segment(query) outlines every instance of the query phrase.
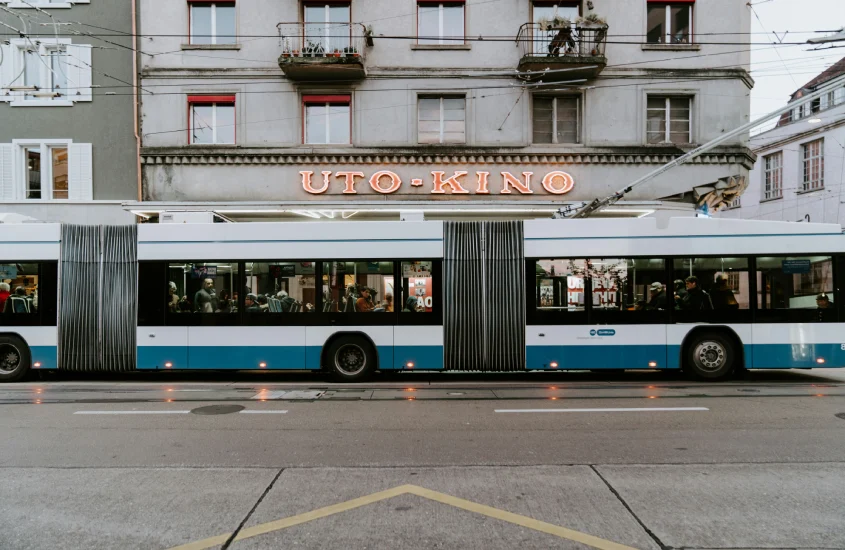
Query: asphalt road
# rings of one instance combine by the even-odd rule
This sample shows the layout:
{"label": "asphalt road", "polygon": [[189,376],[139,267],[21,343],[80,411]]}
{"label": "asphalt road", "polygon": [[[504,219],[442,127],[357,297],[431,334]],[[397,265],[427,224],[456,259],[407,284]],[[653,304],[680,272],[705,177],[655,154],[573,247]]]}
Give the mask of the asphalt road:
{"label": "asphalt road", "polygon": [[0,386],[0,549],[84,548],[345,548],[463,548],[818,549],[845,548],[845,417],[845,370],[756,372],[730,382],[701,384],[657,372],[605,375],[578,373],[509,376],[399,375],[380,377],[367,385],[345,386],[311,376],[269,373],[208,375],[171,373],[108,377],[62,378]]}

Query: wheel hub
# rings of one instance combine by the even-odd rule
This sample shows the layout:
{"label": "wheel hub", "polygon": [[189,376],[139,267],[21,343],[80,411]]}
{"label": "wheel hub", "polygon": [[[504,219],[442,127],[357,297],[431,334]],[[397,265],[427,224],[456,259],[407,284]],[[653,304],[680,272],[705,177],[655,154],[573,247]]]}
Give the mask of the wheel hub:
{"label": "wheel hub", "polygon": [[712,341],[700,343],[697,347],[695,355],[701,368],[710,371],[716,371],[723,367],[727,359],[726,351],[723,345],[718,342]]}
{"label": "wheel hub", "polygon": [[10,344],[0,344],[0,371],[10,373],[14,371],[19,367],[21,360],[21,355],[18,349]]}
{"label": "wheel hub", "polygon": [[341,347],[336,354],[336,364],[339,370],[348,375],[354,375],[363,371],[366,365],[366,356],[363,349],[356,345],[352,344],[348,344]]}

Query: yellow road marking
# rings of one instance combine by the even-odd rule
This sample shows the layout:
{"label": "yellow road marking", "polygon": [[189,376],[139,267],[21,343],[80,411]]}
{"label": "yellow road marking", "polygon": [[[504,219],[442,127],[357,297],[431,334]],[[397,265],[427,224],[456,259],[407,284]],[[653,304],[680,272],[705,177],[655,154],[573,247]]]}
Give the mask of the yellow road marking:
{"label": "yellow road marking", "polygon": [[[600,550],[637,550],[630,547],[573,530],[502,510],[413,485],[404,485],[361,497],[294,516],[261,524],[242,530],[234,540],[239,541],[308,522],[405,494],[411,494],[434,501],[548,534],[587,545]],[[231,533],[217,536],[175,547],[169,550],[205,550],[225,543]]]}

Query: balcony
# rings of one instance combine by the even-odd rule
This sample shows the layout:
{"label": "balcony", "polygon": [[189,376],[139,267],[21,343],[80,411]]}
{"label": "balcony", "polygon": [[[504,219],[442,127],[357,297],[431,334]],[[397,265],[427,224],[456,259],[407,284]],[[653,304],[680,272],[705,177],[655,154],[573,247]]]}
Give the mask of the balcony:
{"label": "balcony", "polygon": [[324,81],[353,80],[363,79],[366,75],[364,63],[367,38],[364,26],[357,23],[281,23],[277,25],[282,51],[279,61],[280,68],[290,80]]}
{"label": "balcony", "polygon": [[545,82],[554,82],[595,78],[603,70],[607,63],[605,52],[608,26],[604,25],[594,25],[586,26],[572,25],[552,26],[535,23],[526,23],[521,26],[517,39],[517,44],[520,49],[520,59],[518,70],[523,73],[536,73],[537,79],[541,79]]}

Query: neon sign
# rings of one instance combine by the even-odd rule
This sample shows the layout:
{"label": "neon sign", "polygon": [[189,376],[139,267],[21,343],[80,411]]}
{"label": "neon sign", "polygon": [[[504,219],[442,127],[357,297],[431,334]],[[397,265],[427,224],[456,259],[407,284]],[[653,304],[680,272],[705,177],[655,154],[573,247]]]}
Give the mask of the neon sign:
{"label": "neon sign", "polygon": [[[461,195],[517,194],[526,195],[534,194],[533,172],[523,172],[518,176],[508,172],[501,172],[495,183],[491,183],[491,172],[477,171],[472,178],[467,171],[455,171],[448,175],[443,171],[432,171],[429,182],[431,186],[430,193],[436,195],[448,194]],[[308,193],[317,195],[326,193],[332,188],[342,189],[342,194],[358,194],[360,185],[368,185],[376,193],[387,195],[395,193],[402,188],[403,182],[399,175],[390,170],[383,170],[373,173],[368,179],[364,172],[350,171],[321,171],[319,176],[315,177],[314,171],[301,171],[302,187]],[[574,179],[569,173],[561,171],[550,171],[540,181],[540,187],[549,194],[562,195],[571,191],[574,187]],[[426,184],[423,179],[413,178],[408,185],[412,187],[422,187]]]}

